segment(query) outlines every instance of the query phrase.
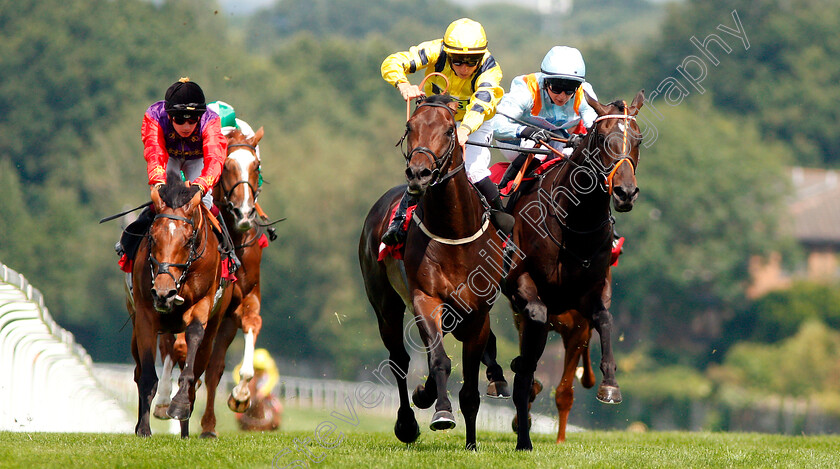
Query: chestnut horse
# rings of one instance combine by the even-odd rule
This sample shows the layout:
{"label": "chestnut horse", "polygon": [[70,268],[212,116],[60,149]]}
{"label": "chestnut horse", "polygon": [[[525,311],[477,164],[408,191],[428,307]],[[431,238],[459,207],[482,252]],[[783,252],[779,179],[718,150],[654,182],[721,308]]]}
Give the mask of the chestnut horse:
{"label": "chestnut horse", "polygon": [[197,187],[181,182],[179,177],[168,173],[166,184],[151,194],[156,215],[146,238],[141,242],[132,271],[132,297],[127,300],[133,325],[131,349],[136,364],[134,380],[137,384],[139,397],[138,421],[134,432],[139,436],[150,436],[150,409],[158,384],[155,365],[158,334],[185,332],[187,350],[184,369],[179,378],[179,389],[167,411],[169,417],[181,421],[181,437],[186,438],[189,434],[189,418],[194,407],[196,383],[206,368],[221,317],[218,312],[227,308],[230,298],[230,289],[225,289],[221,277],[221,262],[217,239],[212,230],[209,211],[204,207]]}
{"label": "chestnut horse", "polygon": [[501,275],[501,241],[494,229],[488,229],[489,219],[476,190],[467,179],[461,147],[457,142],[454,114],[457,104],[449,95],[435,95],[420,103],[406,125],[406,132],[402,140],[409,150],[406,155],[408,190],[421,197],[409,226],[402,262],[389,257],[382,261],[378,260],[382,233],[387,229],[389,217],[406,186],[392,188],[374,204],[364,223],[359,246],[359,257],[367,295],[377,316],[381,339],[389,352],[390,365],[398,383],[400,402],[395,430],[398,440],[408,443],[415,441],[419,435],[419,428],[409,401],[406,378],[410,358],[405,349],[403,319],[406,307],[412,312],[428,357],[429,375],[424,385],[418,385],[412,396],[413,403],[423,409],[436,403],[430,429],[445,430],[455,427],[455,420],[447,393],[447,384],[451,369],[451,361],[443,347],[443,335],[450,332],[463,343],[463,385],[459,394],[460,405],[466,424],[466,449],[476,450],[475,421],[479,406],[478,378],[479,366],[490,328],[488,313],[498,292]]}
{"label": "chestnut horse", "polygon": [[222,215],[231,235],[237,256],[242,264],[236,273],[237,279],[232,285],[233,295],[229,306],[224,315],[215,341],[206,379],[208,397],[205,412],[201,420],[203,437],[215,437],[216,418],[213,405],[217,386],[225,367],[225,355],[238,330],[243,330],[245,341],[244,355],[240,372],[240,381],[228,398],[228,407],[235,412],[243,412],[249,408],[251,395],[248,386],[254,375],[253,359],[256,340],[262,327],[261,309],[260,270],[263,245],[258,242],[263,235],[263,229],[256,223],[257,213],[256,203],[259,193],[260,163],[256,148],[264,133],[262,126],[252,137],[246,137],[237,129],[227,136],[228,153],[221,176],[213,191],[214,203],[221,208]]}
{"label": "chestnut horse", "polygon": [[[210,361],[206,372],[207,402],[201,421],[202,437],[216,437],[215,395],[225,364],[225,355],[239,328],[245,334],[245,350],[240,371],[241,379],[228,398],[228,405],[234,412],[244,412],[250,405],[249,383],[254,376],[253,358],[256,339],[260,332],[262,323],[261,315],[260,266],[263,246],[259,242],[264,230],[256,222],[257,213],[256,201],[259,194],[260,162],[255,148],[265,133],[261,127],[253,136],[247,137],[237,129],[227,136],[227,156],[222,173],[213,191],[215,206],[222,207],[221,213],[231,235],[241,266],[236,272],[237,280],[231,285],[232,297],[216,336]],[[155,409],[155,417],[163,419],[167,418],[166,410],[169,404],[169,377],[176,362],[183,368],[183,338],[179,335],[176,341],[174,337],[165,337],[160,341],[161,353],[164,359],[162,392]]]}
{"label": "chestnut horse", "polygon": [[[585,371],[582,382],[585,387],[591,387],[595,380],[590,364],[588,347],[592,327],[599,332],[602,351],[601,370],[604,376],[596,397],[602,402],[617,403],[622,399],[615,377],[616,367],[611,346],[612,317],[609,311],[611,293],[610,276],[611,245],[614,221],[611,215],[610,202],[619,213],[631,210],[639,190],[635,179],[641,135],[634,119],[645,101],[642,89],[628,108],[622,100],[604,105],[587,95],[586,99],[598,115],[581,144],[571,156],[547,170],[515,203],[510,211],[518,219],[513,234],[514,243],[523,251],[525,260],[512,268],[505,281],[504,292],[511,302],[520,336],[520,355],[510,365],[515,374],[513,395],[517,422],[527,422],[530,402],[537,387],[534,383],[534,372],[543,353],[549,329],[554,329],[563,337],[565,352],[563,375],[554,395],[559,413],[558,442],[563,441],[569,412],[573,401],[573,382],[576,368],[582,357]],[[517,450],[532,450],[528,425],[517,425]]]}

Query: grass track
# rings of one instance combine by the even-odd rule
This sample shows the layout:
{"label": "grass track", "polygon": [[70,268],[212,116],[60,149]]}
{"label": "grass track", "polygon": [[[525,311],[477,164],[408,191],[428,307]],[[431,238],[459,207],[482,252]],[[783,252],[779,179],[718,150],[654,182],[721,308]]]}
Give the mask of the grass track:
{"label": "grass track", "polygon": [[264,434],[222,433],[218,440],[181,439],[173,435],[156,435],[147,439],[140,439],[130,434],[102,434],[0,433],[0,467],[40,468],[123,467],[153,468],[166,467],[271,467],[276,455],[286,450],[286,456],[276,458],[276,467],[304,467],[305,454],[294,451],[294,445],[309,438],[310,459],[321,461],[309,464],[314,468],[350,467],[387,468],[473,467],[536,468],[576,467],[657,468],[783,467],[796,468],[840,467],[840,436],[797,437],[759,434],[652,432],[641,434],[622,432],[584,432],[572,434],[564,445],[554,445],[552,437],[535,437],[535,452],[514,452],[515,438],[513,434],[479,433],[479,451],[474,453],[463,451],[464,432],[434,433],[425,429],[416,443],[410,446],[400,444],[390,432],[372,431],[354,431],[343,422],[337,422],[333,439],[342,431],[344,439],[332,448],[324,449],[312,443],[316,424],[309,431],[295,430]]}

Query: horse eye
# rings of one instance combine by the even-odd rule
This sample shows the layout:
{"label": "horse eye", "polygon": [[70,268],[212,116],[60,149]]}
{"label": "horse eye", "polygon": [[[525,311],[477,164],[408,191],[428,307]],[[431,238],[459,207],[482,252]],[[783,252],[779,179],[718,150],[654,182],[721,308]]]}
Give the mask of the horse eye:
{"label": "horse eye", "polygon": [[455,127],[450,127],[446,132],[446,136],[450,137],[454,135],[455,131]]}

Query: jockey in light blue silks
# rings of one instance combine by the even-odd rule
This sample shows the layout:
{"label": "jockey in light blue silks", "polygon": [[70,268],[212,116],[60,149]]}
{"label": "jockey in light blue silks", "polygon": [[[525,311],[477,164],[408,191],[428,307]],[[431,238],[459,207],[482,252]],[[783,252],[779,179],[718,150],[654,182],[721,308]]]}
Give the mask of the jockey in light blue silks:
{"label": "jockey in light blue silks", "polygon": [[[567,133],[559,129],[563,127],[572,135],[569,146],[555,140],[551,145],[567,154],[571,153],[597,115],[583,96],[584,91],[597,100],[596,95],[591,85],[585,81],[585,63],[578,49],[565,46],[555,46],[544,56],[540,72],[515,77],[512,81],[510,91],[504,95],[497,107],[497,115],[491,120],[495,139],[501,142],[532,148],[535,142],[542,140],[547,142],[551,141],[548,135],[539,129],[544,129],[560,134]],[[515,162],[511,165],[521,167],[525,158],[517,158],[518,152],[502,149],[503,156]],[[528,122],[536,127],[526,126],[512,119]],[[534,156],[539,159],[544,158],[543,154]]]}

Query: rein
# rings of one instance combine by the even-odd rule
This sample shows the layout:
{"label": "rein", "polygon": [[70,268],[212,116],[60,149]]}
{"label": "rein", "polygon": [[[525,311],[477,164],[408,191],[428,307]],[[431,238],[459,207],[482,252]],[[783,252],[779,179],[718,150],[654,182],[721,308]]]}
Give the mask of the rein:
{"label": "rein", "polygon": [[[185,263],[171,263],[158,261],[152,254],[150,248],[149,253],[150,267],[153,279],[160,275],[165,274],[170,276],[175,282],[176,290],[176,294],[180,289],[192,263],[202,257],[206,249],[207,229],[207,224],[204,225],[205,242],[201,253],[197,253],[197,248],[196,243],[198,232],[195,228],[195,222],[194,220],[176,215],[164,214],[159,214],[154,217],[154,220],[162,218],[185,222],[193,227],[193,233],[189,241],[189,247],[190,251],[188,259]],[[181,276],[178,279],[168,270],[173,267],[183,269]],[[154,241],[150,230],[148,236],[151,245]]]}

